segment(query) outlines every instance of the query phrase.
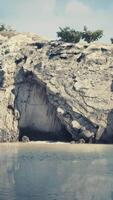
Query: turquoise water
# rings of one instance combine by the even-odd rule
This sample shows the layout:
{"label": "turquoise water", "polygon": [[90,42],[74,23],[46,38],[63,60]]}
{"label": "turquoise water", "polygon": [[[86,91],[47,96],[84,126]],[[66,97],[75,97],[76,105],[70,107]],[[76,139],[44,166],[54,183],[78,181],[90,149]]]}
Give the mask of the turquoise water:
{"label": "turquoise water", "polygon": [[113,200],[113,146],[95,145],[87,145],[65,144],[57,144],[35,143],[29,144],[0,144],[0,200]]}

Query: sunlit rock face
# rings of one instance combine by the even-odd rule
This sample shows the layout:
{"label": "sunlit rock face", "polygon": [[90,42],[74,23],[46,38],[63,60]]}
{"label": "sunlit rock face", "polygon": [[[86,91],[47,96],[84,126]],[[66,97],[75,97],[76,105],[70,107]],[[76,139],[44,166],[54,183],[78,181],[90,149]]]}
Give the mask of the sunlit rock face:
{"label": "sunlit rock face", "polygon": [[16,141],[21,140],[23,136],[27,136],[32,140],[70,140],[70,136],[75,142],[98,143],[113,143],[113,45],[107,45],[96,43],[88,44],[80,43],[76,44],[64,43],[60,41],[46,41],[33,34],[27,33],[16,33],[7,38],[8,33],[0,38],[0,141]]}

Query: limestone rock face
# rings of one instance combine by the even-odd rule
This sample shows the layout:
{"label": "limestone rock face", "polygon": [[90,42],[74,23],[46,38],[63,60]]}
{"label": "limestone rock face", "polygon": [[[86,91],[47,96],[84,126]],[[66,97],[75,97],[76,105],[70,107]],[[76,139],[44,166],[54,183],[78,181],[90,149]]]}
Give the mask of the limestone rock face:
{"label": "limestone rock face", "polygon": [[60,41],[46,41],[36,35],[29,33],[16,33],[9,37],[1,35],[0,38],[0,141],[4,142],[21,140],[25,136],[32,140],[47,140],[72,141],[79,142],[83,141],[91,143],[113,143],[113,45],[107,45],[96,43],[88,44],[80,43],[76,44],[64,43]]}

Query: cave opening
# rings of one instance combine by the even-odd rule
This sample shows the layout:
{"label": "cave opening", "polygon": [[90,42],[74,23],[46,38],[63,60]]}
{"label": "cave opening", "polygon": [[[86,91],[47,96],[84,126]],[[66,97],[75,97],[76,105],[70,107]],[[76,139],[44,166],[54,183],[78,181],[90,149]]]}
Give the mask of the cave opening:
{"label": "cave opening", "polygon": [[32,127],[27,127],[23,128],[20,128],[19,139],[19,141],[23,141],[24,135],[26,138],[26,135],[30,142],[31,141],[43,141],[56,142],[60,141],[58,142],[70,142],[72,141],[72,137],[70,133],[67,131],[65,127],[62,127],[62,134],[61,132],[57,133],[43,131],[35,129]]}
{"label": "cave opening", "polygon": [[19,111],[20,115],[18,126],[19,126],[19,140],[21,141],[24,136],[28,137],[30,141],[61,141],[68,142],[72,141],[72,137],[71,135],[66,128],[61,122],[57,115],[56,108],[49,102],[47,93],[45,85],[44,85],[34,77],[32,73],[23,73],[23,82],[22,80],[20,84],[17,84],[15,89],[16,93],[15,108]]}

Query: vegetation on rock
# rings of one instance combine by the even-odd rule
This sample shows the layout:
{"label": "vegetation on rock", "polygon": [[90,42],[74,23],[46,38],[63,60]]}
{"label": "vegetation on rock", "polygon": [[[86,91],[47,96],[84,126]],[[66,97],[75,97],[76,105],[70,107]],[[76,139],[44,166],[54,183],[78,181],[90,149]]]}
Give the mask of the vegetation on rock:
{"label": "vegetation on rock", "polygon": [[89,43],[99,40],[101,37],[102,39],[103,33],[103,31],[101,30],[97,30],[93,32],[89,31],[86,26],[84,26],[84,30],[82,34],[82,39],[87,42]]}
{"label": "vegetation on rock", "polygon": [[59,37],[62,41],[67,42],[78,43],[80,41],[81,37],[81,32],[77,31],[76,32],[73,28],[72,30],[70,27],[61,28],[60,26],[59,30],[60,29],[57,33],[58,39]]}
{"label": "vegetation on rock", "polygon": [[82,39],[87,42],[89,43],[99,40],[103,35],[103,31],[101,30],[97,30],[93,32],[88,30],[86,26],[84,26],[84,28],[83,32],[77,31],[73,29],[72,29],[69,27],[61,28],[60,26],[59,30],[60,29],[57,33],[58,38],[59,38],[64,42],[68,42],[77,43]]}
{"label": "vegetation on rock", "polygon": [[11,27],[2,23],[0,23],[0,35],[4,36],[5,37],[10,38],[15,35],[16,35],[16,31]]}
{"label": "vegetation on rock", "polygon": [[111,44],[113,44],[113,38],[109,39],[111,40]]}
{"label": "vegetation on rock", "polygon": [[5,30],[5,26],[2,24],[0,24],[0,31],[4,31]]}
{"label": "vegetation on rock", "polygon": [[13,28],[2,23],[0,25],[0,32],[5,31],[9,31],[7,32],[11,31],[14,31]]}

